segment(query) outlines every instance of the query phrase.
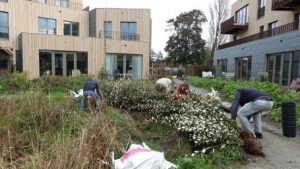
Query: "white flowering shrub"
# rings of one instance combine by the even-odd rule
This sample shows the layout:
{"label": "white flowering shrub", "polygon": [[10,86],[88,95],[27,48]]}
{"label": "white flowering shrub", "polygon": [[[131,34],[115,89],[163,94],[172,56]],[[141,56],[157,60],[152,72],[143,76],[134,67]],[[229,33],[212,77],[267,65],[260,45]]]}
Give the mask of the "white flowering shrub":
{"label": "white flowering shrub", "polygon": [[141,111],[149,111],[152,116],[152,120],[161,123],[169,125],[181,132],[188,134],[190,139],[196,147],[206,148],[209,147],[214,147],[234,144],[238,144],[240,140],[238,137],[238,130],[235,122],[227,118],[224,111],[217,108],[216,106],[219,101],[218,93],[215,90],[204,98],[199,95],[190,93],[185,97],[184,97],[179,100],[174,100],[171,96],[154,91],[154,85],[146,82],[126,81],[108,81],[103,83],[102,84],[102,90],[109,104],[115,107],[120,107],[128,110]]}
{"label": "white flowering shrub", "polygon": [[[215,104],[219,101],[214,97],[209,97],[203,98],[199,95],[194,94],[190,94],[189,96],[176,103],[156,104],[151,111],[154,116],[152,120],[173,126],[175,128],[179,131],[184,133],[188,133],[192,142],[193,142],[196,147],[203,147],[222,146],[232,144],[238,144],[240,140],[239,141],[238,134],[238,129],[236,125],[233,121],[229,119],[225,116],[225,112],[217,108]],[[210,96],[216,96],[211,94]]]}

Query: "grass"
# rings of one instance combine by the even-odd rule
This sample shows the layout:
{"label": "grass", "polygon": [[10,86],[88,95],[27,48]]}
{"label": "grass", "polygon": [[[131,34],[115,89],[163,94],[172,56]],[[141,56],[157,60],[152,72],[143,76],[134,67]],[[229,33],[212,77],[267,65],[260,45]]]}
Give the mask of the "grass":
{"label": "grass", "polygon": [[[193,150],[187,139],[175,130],[165,125],[160,124],[147,121],[148,116],[146,112],[126,112],[126,111],[104,106],[104,111],[99,115],[94,115],[87,113],[79,112],[79,108],[80,100],[69,97],[67,92],[57,84],[52,82],[48,85],[57,86],[46,89],[30,88],[25,91],[12,92],[12,94],[1,95],[0,100],[0,168],[28,168],[32,169],[49,168],[62,169],[75,168],[96,168],[105,169],[111,167],[102,162],[110,162],[110,152],[115,151],[115,158],[120,158],[132,143],[139,144],[145,143],[151,148],[158,151],[164,152],[167,159],[177,164],[182,168],[221,168],[228,165],[234,166],[234,162],[240,160],[239,150],[234,147],[229,147],[223,150],[217,150],[206,155],[198,155],[191,157]],[[74,82],[73,88],[77,88],[78,84]],[[49,84],[41,81],[40,83],[44,85]]]}

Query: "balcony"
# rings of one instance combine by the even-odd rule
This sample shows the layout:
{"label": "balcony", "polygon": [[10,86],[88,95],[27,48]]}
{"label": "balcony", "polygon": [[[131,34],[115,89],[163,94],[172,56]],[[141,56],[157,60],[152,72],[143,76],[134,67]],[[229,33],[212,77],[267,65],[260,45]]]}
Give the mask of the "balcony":
{"label": "balcony", "polygon": [[289,11],[294,10],[295,7],[300,6],[300,0],[272,0],[272,10],[278,10]]}
{"label": "balcony", "polygon": [[262,32],[252,35],[227,43],[223,44],[218,47],[219,50],[222,49],[231,47],[242,44],[250,42],[261,39],[264,39],[270,37],[279,35],[285,33],[291,32],[297,30],[299,30],[299,22],[295,22],[280,26],[276,28]]}
{"label": "balcony", "polygon": [[232,34],[236,33],[240,31],[242,31],[248,28],[248,24],[242,25],[239,24],[235,22],[235,21],[234,17],[231,17],[231,18],[227,20],[221,24],[221,33],[224,34]]}
{"label": "balcony", "polygon": [[140,35],[136,33],[121,32],[117,32],[107,31],[106,32],[102,30],[102,32],[100,29],[99,34],[99,38],[102,38],[117,40],[134,41],[140,41]]}
{"label": "balcony", "polygon": [[[29,1],[40,4],[54,6],[65,8],[68,8],[78,10],[89,11],[89,6],[87,5],[82,4],[74,2],[71,2],[67,0],[54,1],[56,0],[51,1],[35,0],[27,0]],[[0,0],[1,1],[3,0]]]}

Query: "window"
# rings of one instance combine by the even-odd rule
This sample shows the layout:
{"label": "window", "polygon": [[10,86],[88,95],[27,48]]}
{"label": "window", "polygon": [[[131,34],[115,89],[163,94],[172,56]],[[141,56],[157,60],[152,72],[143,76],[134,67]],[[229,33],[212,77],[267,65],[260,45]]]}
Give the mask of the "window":
{"label": "window", "polygon": [[133,79],[140,80],[142,79],[143,65],[143,60],[142,55],[118,54],[106,54],[106,70],[111,77],[113,78],[117,78],[121,76],[126,76],[133,77]]}
{"label": "window", "polygon": [[297,30],[298,29],[300,28],[300,13],[296,13],[298,14],[295,14],[295,19],[296,25],[295,25]]}
{"label": "window", "polygon": [[23,70],[23,64],[22,51],[18,50],[16,50],[16,70],[20,72],[24,71]]}
{"label": "window", "polygon": [[104,36],[107,38],[112,38],[112,21],[104,21]]}
{"label": "window", "polygon": [[269,23],[269,26],[270,36],[272,36],[276,35],[276,29],[274,29],[278,27],[277,26],[278,21],[274,21],[276,22]]}
{"label": "window", "polygon": [[79,36],[79,23],[73,22],[64,21],[64,35],[75,36]]}
{"label": "window", "polygon": [[297,52],[292,52],[280,53],[269,55],[267,57],[267,65],[266,70],[269,74],[269,81],[277,83],[280,85],[287,86],[290,84],[293,78],[298,77],[299,73],[299,68],[300,58],[299,51],[295,51]]}
{"label": "window", "polygon": [[42,3],[45,4],[46,2],[46,0],[37,0],[38,3]]}
{"label": "window", "polygon": [[6,12],[0,12],[0,38],[8,39],[9,37],[9,26],[8,17],[8,13]]}
{"label": "window", "polygon": [[67,76],[73,75],[73,71],[78,70],[82,73],[87,74],[88,70],[88,55],[87,53],[79,52],[70,52],[50,51],[40,51],[39,56],[39,58],[40,76],[45,75]]}
{"label": "window", "polygon": [[69,0],[56,0],[56,6],[64,7],[68,7],[69,5]]}
{"label": "window", "polygon": [[0,0],[0,2],[8,2],[8,0]]}
{"label": "window", "polygon": [[137,33],[136,35],[137,30],[137,26],[136,22],[121,22],[121,39],[124,40],[137,40]]}
{"label": "window", "polygon": [[235,21],[237,25],[244,25],[248,24],[248,20],[249,14],[248,5],[242,8],[238,11],[236,12],[235,17]]}
{"label": "window", "polygon": [[222,72],[227,72],[227,59],[219,59],[221,60],[217,60],[217,73],[219,76],[222,75]]}
{"label": "window", "polygon": [[39,17],[38,20],[38,29],[39,33],[48,34],[56,34],[56,21],[55,19],[51,19],[43,18]]}
{"label": "window", "polygon": [[251,74],[252,58],[251,56],[247,57],[242,57],[236,58],[235,63],[235,78],[238,80],[250,80]]}
{"label": "window", "polygon": [[265,14],[265,10],[266,0],[259,0],[259,1],[258,5],[259,3],[258,10],[258,18],[260,18],[264,16]]}
{"label": "window", "polygon": [[264,25],[263,25],[259,27],[259,34],[260,32],[259,37],[262,38],[263,38],[264,34]]}
{"label": "window", "polygon": [[233,40],[237,40],[241,38],[240,37],[239,35],[234,35],[233,38]]}
{"label": "window", "polygon": [[262,8],[266,6],[266,0],[259,0],[259,8]]}

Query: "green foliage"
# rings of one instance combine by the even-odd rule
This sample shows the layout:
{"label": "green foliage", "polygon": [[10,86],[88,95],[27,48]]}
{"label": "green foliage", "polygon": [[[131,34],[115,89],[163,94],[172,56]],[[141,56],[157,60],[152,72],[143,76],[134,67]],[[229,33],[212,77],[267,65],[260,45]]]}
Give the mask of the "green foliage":
{"label": "green foliage", "polygon": [[121,80],[119,81],[104,81],[100,83],[101,89],[105,98],[108,100],[109,105],[120,108],[123,108],[127,110],[138,111],[146,111],[150,110],[155,102],[159,100],[163,100],[168,98],[168,96],[164,94],[158,92],[154,90],[154,88],[153,84],[146,81],[146,82],[135,81],[125,80]]}
{"label": "green foliage", "polygon": [[13,74],[13,78],[14,78],[16,84],[20,90],[25,90],[27,89],[29,84],[28,81],[28,74],[27,72],[23,72],[19,73],[20,72],[16,72]]}
{"label": "green foliage", "polygon": [[184,73],[183,69],[178,69],[177,76],[178,77],[183,77]]}
{"label": "green foliage", "polygon": [[262,82],[268,81],[269,75],[269,73],[267,72],[260,72],[259,75],[259,80]]}
{"label": "green foliage", "polygon": [[227,147],[224,149],[215,151],[215,150],[207,154],[205,154],[190,156],[179,157],[177,160],[180,169],[205,169],[226,168],[226,166],[235,166],[237,161],[242,161],[240,153],[240,149],[236,147]]}
{"label": "green foliage", "polygon": [[172,33],[167,42],[167,45],[165,49],[168,53],[168,57],[169,61],[175,64],[199,64],[203,62],[205,54],[205,41],[201,37],[202,30],[202,26],[207,20],[205,16],[201,10],[194,9],[188,12],[181,13],[180,15],[173,19],[167,20],[168,26],[168,31]]}
{"label": "green foliage", "polygon": [[[233,100],[235,94],[238,89],[247,88],[255,88],[266,92],[270,94],[274,100],[274,104],[272,112],[272,119],[277,122],[281,122],[281,112],[280,105],[282,102],[286,102],[290,101],[295,102],[296,99],[300,98],[300,93],[295,91],[289,91],[283,92],[278,84],[272,83],[267,81],[265,82],[249,81],[251,82],[228,80],[218,79],[201,78],[193,76],[189,76],[191,77],[188,77],[188,81],[193,85],[197,87],[209,89],[212,87],[220,91],[224,94],[224,96],[230,100]],[[300,117],[299,115],[297,116],[298,120],[298,121],[297,125],[300,126]]]}
{"label": "green foliage", "polygon": [[103,80],[107,80],[109,77],[109,75],[105,68],[102,68],[98,74],[98,79]]}

